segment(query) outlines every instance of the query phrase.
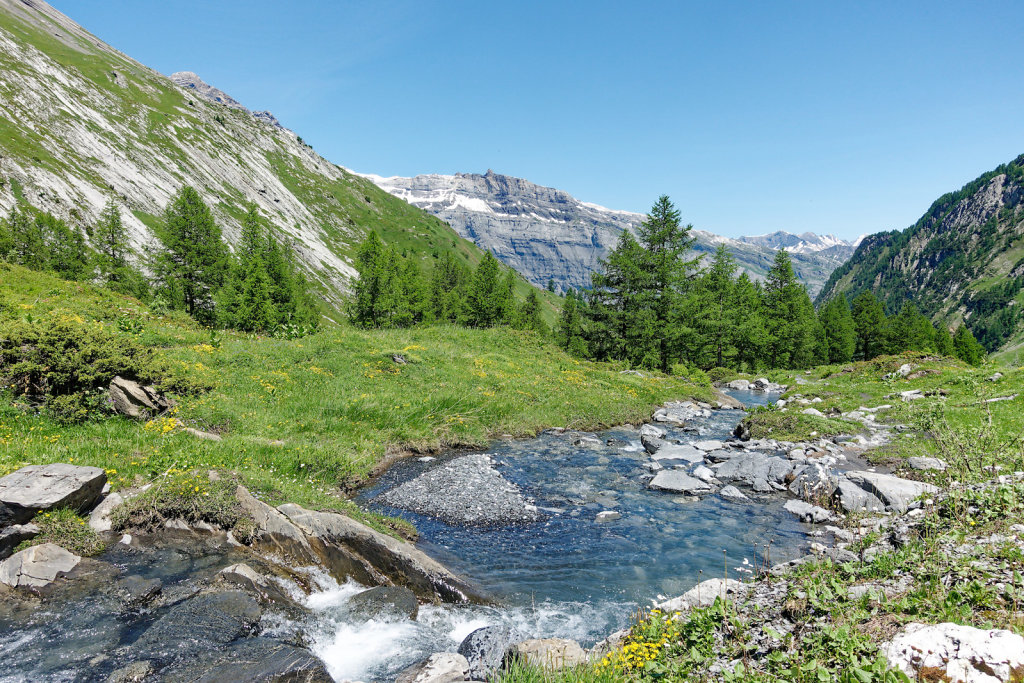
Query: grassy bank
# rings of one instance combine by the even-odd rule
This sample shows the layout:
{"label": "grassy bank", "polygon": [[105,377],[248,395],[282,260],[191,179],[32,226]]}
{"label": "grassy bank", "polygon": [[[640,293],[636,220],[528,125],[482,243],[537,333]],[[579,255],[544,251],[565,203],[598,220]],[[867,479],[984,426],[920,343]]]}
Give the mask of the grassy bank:
{"label": "grassy bank", "polygon": [[[66,282],[14,266],[0,272],[0,301],[8,321],[59,319],[83,326],[98,326],[157,351],[160,361],[187,385],[209,388],[193,395],[178,396],[175,413],[145,424],[100,413],[79,425],[62,425],[8,393],[0,404],[0,475],[30,463],[69,462],[105,467],[115,489],[148,482],[168,471],[218,468],[238,472],[243,482],[277,504],[286,501],[315,506],[350,507],[336,494],[365,480],[387,458],[411,448],[422,452],[457,445],[483,446],[498,435],[530,436],[547,427],[595,428],[648,418],[654,404],[685,397],[711,398],[707,385],[681,377],[623,375],[618,367],[573,360],[552,343],[528,332],[441,327],[388,331],[364,331],[342,326],[297,340],[268,339],[225,332],[214,334],[181,317],[157,316],[135,301],[91,286]],[[183,430],[188,427],[218,434],[222,441],[199,440]]]}

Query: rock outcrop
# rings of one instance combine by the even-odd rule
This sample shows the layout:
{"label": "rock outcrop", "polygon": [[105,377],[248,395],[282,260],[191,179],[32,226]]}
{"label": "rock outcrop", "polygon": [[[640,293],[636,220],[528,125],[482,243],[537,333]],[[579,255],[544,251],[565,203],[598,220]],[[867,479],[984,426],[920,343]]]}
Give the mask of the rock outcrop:
{"label": "rock outcrop", "polygon": [[48,465],[28,465],[0,479],[0,527],[11,524],[28,522],[39,512],[60,508],[70,508],[84,513],[97,503],[107,480],[105,471],[100,468],[57,463]]}
{"label": "rock outcrop", "polygon": [[927,680],[939,680],[967,683],[1006,683],[1020,680],[1024,675],[1024,638],[1007,630],[986,630],[950,623],[932,624],[912,623],[882,649],[891,666],[898,668],[914,680],[927,676]]}
{"label": "rock outcrop", "polygon": [[134,419],[147,419],[164,413],[173,406],[172,402],[165,398],[153,386],[144,386],[137,382],[117,376],[109,384],[109,395],[112,408],[118,413]]}

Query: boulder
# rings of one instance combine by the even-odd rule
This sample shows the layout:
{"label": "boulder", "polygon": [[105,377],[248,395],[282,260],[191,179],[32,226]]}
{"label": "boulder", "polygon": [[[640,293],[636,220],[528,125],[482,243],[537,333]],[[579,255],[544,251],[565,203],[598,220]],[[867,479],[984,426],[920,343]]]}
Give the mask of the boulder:
{"label": "boulder", "polygon": [[77,566],[81,560],[80,557],[52,543],[44,543],[18,552],[0,563],[0,583],[15,588],[38,588],[51,584],[60,574],[69,572]]}
{"label": "boulder", "polygon": [[715,478],[714,473],[710,468],[704,465],[700,465],[691,472],[693,476],[709,484],[716,484],[720,482]]}
{"label": "boulder", "polygon": [[714,451],[722,449],[724,445],[721,441],[715,440],[702,440],[693,444],[694,447],[702,451],[708,452],[709,451]]}
{"label": "boulder", "polygon": [[0,529],[0,560],[10,557],[14,549],[22,542],[36,537],[40,532],[39,527],[34,524],[28,523],[26,524],[17,524]]}
{"label": "boulder", "polygon": [[741,598],[749,592],[750,585],[731,579],[713,578],[700,583],[682,595],[658,604],[658,608],[665,612],[683,612],[694,608],[712,605],[716,599],[720,597],[725,599],[734,600]]}
{"label": "boulder", "polygon": [[705,458],[708,462],[715,463],[725,462],[738,454],[738,451],[730,449],[718,449],[706,453]]}
{"label": "boulder", "polygon": [[749,497],[744,494],[737,488],[735,486],[729,485],[722,488],[719,494],[723,498],[740,501],[750,500]]}
{"label": "boulder", "polygon": [[[474,588],[411,544],[376,531],[346,516],[336,513],[308,511],[292,503],[277,508],[284,516],[307,536],[317,555],[330,571],[337,573],[339,566],[335,559],[353,558],[370,578],[372,583],[404,585],[412,590],[421,599],[431,602],[452,602],[487,601]],[[334,578],[344,579],[345,575]]]}
{"label": "boulder", "polygon": [[135,381],[116,376],[109,385],[109,395],[114,411],[134,419],[147,419],[160,414],[173,407],[173,403],[164,397],[152,386],[144,386]]}
{"label": "boulder", "polygon": [[464,657],[468,663],[467,679],[483,681],[488,680],[490,675],[501,667],[506,652],[517,642],[521,641],[521,635],[513,629],[506,626],[488,626],[473,631],[463,640],[458,649],[458,653]]}
{"label": "boulder", "polygon": [[400,619],[417,619],[419,605],[415,594],[408,588],[397,586],[378,586],[356,594],[350,598],[347,604],[347,608],[350,613],[366,619],[382,619],[387,620]]}
{"label": "boulder", "polygon": [[848,472],[846,476],[850,481],[876,496],[884,502],[888,509],[900,512],[905,512],[910,502],[924,494],[937,492],[938,488],[931,484],[903,479],[890,475],[872,472],[861,471],[859,472]]}
{"label": "boulder", "polygon": [[548,669],[558,669],[586,663],[587,659],[586,651],[574,640],[555,638],[533,639],[518,643],[510,648],[506,656],[506,660],[521,661],[531,665]]}
{"label": "boulder", "polygon": [[760,390],[765,390],[773,384],[766,378],[759,378],[754,380],[753,385],[754,388]]}
{"label": "boulder", "polygon": [[203,593],[174,605],[142,634],[131,648],[132,654],[142,659],[166,659],[203,650],[216,649],[251,633],[260,621],[262,610],[254,598],[241,591],[226,591],[217,593]]}
{"label": "boulder", "polygon": [[444,652],[434,654],[421,662],[410,667],[399,674],[395,683],[455,683],[463,681],[470,666],[465,657],[460,654]]}
{"label": "boulder", "polygon": [[885,509],[885,504],[877,497],[844,477],[839,479],[837,486],[832,496],[843,511],[848,512],[873,511],[880,512]]}
{"label": "boulder", "polygon": [[783,483],[793,469],[793,463],[783,458],[777,457],[769,457],[762,453],[742,453],[716,467],[716,476],[723,481],[737,481],[749,486],[756,492],[769,492],[777,489],[784,489]]}
{"label": "boulder", "polygon": [[621,514],[619,512],[606,510],[598,513],[595,518],[595,522],[601,523],[613,521],[621,518]]}
{"label": "boulder", "polygon": [[818,462],[811,462],[806,464],[795,465],[792,479],[789,484],[788,488],[791,493],[809,501],[826,499],[831,496],[836,486],[837,478],[830,468]]}
{"label": "boulder", "polygon": [[89,517],[89,525],[92,530],[98,533],[106,532],[112,530],[112,523],[110,516],[114,510],[124,502],[123,496],[115,491],[107,495],[92,511]]}
{"label": "boulder", "polygon": [[908,458],[907,462],[910,468],[923,471],[932,470],[945,471],[948,466],[946,462],[938,458],[918,456]]}
{"label": "boulder", "polygon": [[305,649],[264,637],[242,639],[225,647],[218,648],[191,656],[160,672],[160,680],[172,683],[224,683],[228,681],[242,681],[258,683],[331,683],[333,680],[320,660]]}
{"label": "boulder", "polygon": [[706,493],[712,490],[711,485],[692,476],[681,470],[664,470],[657,473],[648,485],[650,489],[695,495],[701,493]]}
{"label": "boulder", "polygon": [[99,499],[106,481],[106,472],[100,468],[57,463],[48,465],[32,465],[24,467],[0,479],[0,527],[10,524],[27,522],[39,512],[59,508],[71,508],[82,513],[91,509]]}
{"label": "boulder", "polygon": [[820,411],[816,409],[812,408],[807,408],[803,410],[802,409],[801,413],[806,415],[818,417],[825,417],[825,415]]}
{"label": "boulder", "polygon": [[836,520],[836,515],[830,511],[801,500],[791,499],[784,504],[784,508],[798,517],[805,523],[818,524]]}
{"label": "boulder", "polygon": [[744,379],[736,379],[728,382],[726,386],[731,389],[736,390],[748,390],[751,384],[748,380]]}
{"label": "boulder", "polygon": [[667,441],[662,438],[657,436],[641,434],[641,443],[646,451],[650,454],[654,454],[661,449],[671,445]]}
{"label": "boulder", "polygon": [[646,436],[658,438],[664,438],[667,434],[666,430],[663,429],[651,424],[645,424],[640,427],[639,432],[641,437]]}
{"label": "boulder", "polygon": [[159,579],[147,579],[139,575],[129,575],[118,580],[115,586],[116,592],[129,607],[136,607],[145,605],[162,593],[163,585]]}
{"label": "boulder", "polygon": [[704,451],[699,450],[689,445],[666,445],[652,454],[652,458],[665,466],[669,460],[689,464],[703,462],[705,455]]}
{"label": "boulder", "polygon": [[909,390],[900,392],[900,396],[903,401],[908,402],[914,400],[921,399],[925,397],[922,390],[918,389],[913,390]]}
{"label": "boulder", "polygon": [[256,531],[253,541],[254,548],[281,556],[297,565],[316,564],[317,556],[304,534],[298,527],[291,523],[283,513],[257,499],[244,486],[238,486],[235,493],[236,499],[245,513],[256,522]]}
{"label": "boulder", "polygon": [[986,630],[950,623],[931,625],[912,623],[881,648],[890,665],[904,672],[913,680],[938,680],[969,683],[1000,683],[1020,680],[1024,670],[1024,638],[1007,630]]}
{"label": "boulder", "polygon": [[714,401],[720,409],[742,409],[746,407],[741,401],[723,392],[713,388]]}
{"label": "boulder", "polygon": [[294,602],[277,583],[255,570],[250,566],[244,563],[238,563],[225,568],[218,573],[218,578],[226,583],[236,586],[259,597],[262,601],[290,604]]}

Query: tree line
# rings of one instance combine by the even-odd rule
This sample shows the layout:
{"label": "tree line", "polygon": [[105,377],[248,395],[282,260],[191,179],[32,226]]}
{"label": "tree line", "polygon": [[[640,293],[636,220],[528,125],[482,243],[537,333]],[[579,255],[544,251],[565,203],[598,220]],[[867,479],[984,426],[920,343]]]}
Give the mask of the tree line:
{"label": "tree line", "polygon": [[52,215],[21,204],[13,208],[7,218],[0,222],[0,258],[32,269],[51,272],[65,279],[96,282],[114,291],[140,298],[156,310],[182,310],[201,323],[255,332],[292,334],[315,327],[319,318],[318,305],[309,290],[309,284],[296,265],[292,249],[282,245],[263,222],[254,204],[247,207],[237,248],[231,252],[209,208],[194,188],[186,186],[172,197],[154,231],[159,243],[142,254],[134,254],[119,205],[110,198],[96,223],[81,230]]}
{"label": "tree line", "polygon": [[568,291],[554,335],[560,345],[574,355],[602,361],[615,360],[668,373],[676,362],[703,369],[726,367],[754,372],[765,368],[807,368],[818,364],[870,359],[882,354],[913,350],[935,352],[979,364],[985,352],[963,324],[952,337],[946,327],[934,326],[910,302],[890,317],[869,291],[851,303],[838,296],[817,312],[805,288],[796,278],[788,252],[779,250],[763,284],[742,273],[726,245],[719,245],[706,267],[690,252],[693,242],[690,225],[682,225],[679,213],[667,196],[661,196],[634,235],[626,230],[593,277],[590,290]]}
{"label": "tree line", "polygon": [[436,262],[428,273],[422,268],[419,261],[388,246],[375,231],[371,231],[358,249],[354,263],[360,277],[355,281],[350,318],[355,325],[369,328],[406,327],[423,324],[446,323],[474,327],[492,327],[502,325],[523,329],[532,329],[543,335],[551,334],[542,316],[541,300],[533,287],[521,301],[516,298],[515,288],[517,277],[515,271],[501,265],[491,252],[486,252],[474,270],[448,252],[433,255]]}

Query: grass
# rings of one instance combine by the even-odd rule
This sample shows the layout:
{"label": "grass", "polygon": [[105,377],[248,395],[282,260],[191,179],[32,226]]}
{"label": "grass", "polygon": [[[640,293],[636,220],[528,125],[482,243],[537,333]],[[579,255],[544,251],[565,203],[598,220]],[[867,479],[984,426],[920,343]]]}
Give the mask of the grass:
{"label": "grass", "polygon": [[38,514],[31,522],[40,528],[40,533],[33,539],[21,542],[15,550],[19,551],[32,546],[48,543],[53,543],[79,556],[90,556],[97,555],[105,549],[105,542],[89,526],[87,520],[77,515],[72,509],[59,509]]}
{"label": "grass", "polygon": [[753,411],[744,421],[749,427],[752,439],[773,439],[782,441],[799,442],[840,435],[853,435],[862,431],[862,426],[858,423],[848,420],[808,415],[798,412],[783,412],[772,408]]}
{"label": "grass", "polygon": [[[666,400],[690,397],[710,400],[710,387],[681,377],[623,375],[616,366],[574,360],[548,341],[528,332],[437,327],[390,331],[365,331],[339,326],[299,340],[277,340],[224,332],[215,336],[182,317],[155,316],[136,300],[13,266],[1,266],[0,299],[14,318],[75,317],[84,325],[99,325],[154,349],[175,372],[212,390],[196,396],[179,396],[176,413],[145,424],[99,414],[81,425],[63,426],[8,397],[0,403],[0,475],[30,463],[68,462],[104,467],[115,490],[151,482],[171,471],[205,474],[209,469],[236,472],[240,480],[272,504],[287,502],[360,514],[340,493],[362,483],[391,458],[413,451],[432,451],[453,446],[486,446],[496,435],[531,436],[550,426],[590,429],[647,419],[653,406]],[[219,434],[220,442],[196,439],[183,430],[188,427]],[[407,362],[399,365],[391,358],[400,353]]]}

